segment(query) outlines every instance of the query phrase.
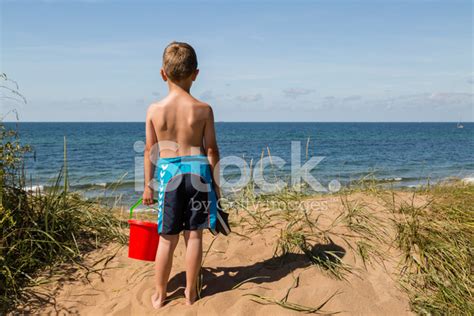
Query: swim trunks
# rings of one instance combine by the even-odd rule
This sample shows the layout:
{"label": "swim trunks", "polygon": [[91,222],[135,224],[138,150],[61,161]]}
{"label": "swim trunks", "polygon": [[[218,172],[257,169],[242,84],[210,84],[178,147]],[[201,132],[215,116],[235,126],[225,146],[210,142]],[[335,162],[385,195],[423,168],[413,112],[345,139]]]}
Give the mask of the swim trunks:
{"label": "swim trunks", "polygon": [[157,165],[158,191],[158,234],[178,234],[183,230],[215,229],[216,225],[217,207],[217,199],[215,191],[212,184],[212,175],[207,157],[203,155],[194,155],[190,156],[183,156],[168,158],[160,158]]}

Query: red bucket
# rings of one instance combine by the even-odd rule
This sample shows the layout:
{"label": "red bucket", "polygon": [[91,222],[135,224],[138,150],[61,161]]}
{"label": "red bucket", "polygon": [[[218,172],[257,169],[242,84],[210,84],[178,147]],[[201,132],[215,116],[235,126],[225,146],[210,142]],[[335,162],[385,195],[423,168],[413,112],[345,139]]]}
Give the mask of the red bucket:
{"label": "red bucket", "polygon": [[[155,261],[157,249],[159,242],[158,227],[156,223],[142,221],[138,220],[130,219],[128,221],[130,227],[129,246],[129,251],[128,255],[130,259],[131,258],[147,261]],[[133,209],[141,203],[140,199],[130,210],[130,218],[132,217]]]}

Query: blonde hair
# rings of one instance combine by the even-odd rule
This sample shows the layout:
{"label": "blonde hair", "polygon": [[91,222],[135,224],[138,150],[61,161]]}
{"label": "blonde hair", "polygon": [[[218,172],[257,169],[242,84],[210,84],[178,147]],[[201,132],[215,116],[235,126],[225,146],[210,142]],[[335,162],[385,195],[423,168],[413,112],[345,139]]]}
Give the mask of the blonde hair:
{"label": "blonde hair", "polygon": [[171,42],[165,49],[163,55],[163,67],[164,71],[169,79],[173,81],[179,81],[187,78],[192,75],[197,68],[198,65],[197,58],[195,51],[192,46],[186,43],[182,42]]}

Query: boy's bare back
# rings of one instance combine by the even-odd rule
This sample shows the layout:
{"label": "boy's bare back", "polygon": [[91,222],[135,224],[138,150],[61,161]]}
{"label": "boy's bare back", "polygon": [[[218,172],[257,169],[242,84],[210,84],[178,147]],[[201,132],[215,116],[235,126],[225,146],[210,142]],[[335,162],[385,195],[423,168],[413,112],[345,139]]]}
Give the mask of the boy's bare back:
{"label": "boy's bare back", "polygon": [[150,106],[147,113],[147,118],[150,122],[156,138],[159,143],[160,149],[160,157],[170,157],[190,155],[205,154],[204,142],[206,131],[213,122],[213,116],[211,107],[207,104],[196,99],[184,91],[178,91],[178,92],[170,94],[162,100],[151,105]]}

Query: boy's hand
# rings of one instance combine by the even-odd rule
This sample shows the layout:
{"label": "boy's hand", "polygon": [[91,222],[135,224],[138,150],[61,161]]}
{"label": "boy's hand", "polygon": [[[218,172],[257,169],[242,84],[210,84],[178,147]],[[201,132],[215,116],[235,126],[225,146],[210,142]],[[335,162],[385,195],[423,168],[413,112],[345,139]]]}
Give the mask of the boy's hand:
{"label": "boy's hand", "polygon": [[148,187],[145,187],[142,198],[142,204],[146,205],[150,205],[154,204],[153,198],[154,196],[154,190],[151,188],[147,186]]}

